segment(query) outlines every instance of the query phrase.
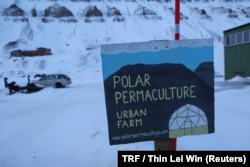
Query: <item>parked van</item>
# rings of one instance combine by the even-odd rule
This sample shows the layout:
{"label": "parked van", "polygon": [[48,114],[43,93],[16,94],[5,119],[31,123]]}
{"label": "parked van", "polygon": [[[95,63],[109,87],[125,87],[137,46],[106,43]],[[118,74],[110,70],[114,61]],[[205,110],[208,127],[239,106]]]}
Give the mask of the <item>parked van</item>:
{"label": "parked van", "polygon": [[43,75],[42,74],[38,80],[34,80],[30,82],[32,83],[39,84],[39,85],[43,85],[45,87],[53,87],[60,88],[70,85],[72,82],[70,78],[70,77],[65,74],[47,74],[49,75],[44,74]]}

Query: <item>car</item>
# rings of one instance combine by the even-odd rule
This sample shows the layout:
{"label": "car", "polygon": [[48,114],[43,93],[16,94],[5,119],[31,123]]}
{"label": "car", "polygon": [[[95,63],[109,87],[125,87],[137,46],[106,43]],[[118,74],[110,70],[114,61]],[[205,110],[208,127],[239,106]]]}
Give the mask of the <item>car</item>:
{"label": "car", "polygon": [[60,73],[58,74],[46,74],[40,75],[39,79],[31,81],[31,83],[37,84],[41,85],[45,87],[53,87],[60,88],[70,85],[72,83],[71,79],[68,75],[64,74],[60,74]]}

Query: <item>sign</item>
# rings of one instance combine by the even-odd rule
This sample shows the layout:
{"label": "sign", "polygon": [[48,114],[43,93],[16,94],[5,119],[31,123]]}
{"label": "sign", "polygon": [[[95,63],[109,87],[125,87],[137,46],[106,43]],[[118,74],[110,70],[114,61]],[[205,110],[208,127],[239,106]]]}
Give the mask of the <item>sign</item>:
{"label": "sign", "polygon": [[176,138],[181,136],[192,135],[205,134],[214,132],[214,76],[213,53],[213,39],[193,39],[195,40],[161,41],[155,41],[135,43],[110,44],[102,45],[101,49],[105,95],[109,134],[110,145],[152,140],[162,140],[170,138]]}

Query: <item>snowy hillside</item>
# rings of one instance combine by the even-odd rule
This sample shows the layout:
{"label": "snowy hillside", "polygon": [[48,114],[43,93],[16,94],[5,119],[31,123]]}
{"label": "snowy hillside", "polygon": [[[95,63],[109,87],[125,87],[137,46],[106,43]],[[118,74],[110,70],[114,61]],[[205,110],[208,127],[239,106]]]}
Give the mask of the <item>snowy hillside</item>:
{"label": "snowy hillside", "polygon": [[[174,0],[162,0],[158,2],[145,0],[94,0],[90,2],[86,0],[0,0],[0,7],[0,154],[0,167],[90,167],[94,166],[111,167],[117,166],[117,150],[154,150],[154,141],[109,146],[107,119],[104,95],[100,48],[101,44],[131,42],[137,42],[155,40],[174,40]],[[228,81],[224,81],[223,31],[250,21],[250,0],[182,0],[181,7],[181,22],[180,27],[181,39],[214,38],[215,86],[215,133],[207,135],[184,136],[177,139],[177,150],[250,150],[249,119],[250,115],[249,108],[250,82],[249,78],[236,77]],[[30,94],[17,93],[11,96],[6,95],[8,91],[4,86],[3,78],[8,77],[10,81],[14,80],[19,84],[26,84],[28,75],[32,76],[38,73],[55,73],[62,72],[67,74],[72,78],[72,83],[69,87],[62,89],[46,88],[39,92]],[[17,49],[26,50],[33,50],[39,47],[51,48],[53,55],[34,57],[10,57],[10,52]]]}
{"label": "snowy hillside", "polygon": [[[2,13],[0,19],[0,46],[1,50],[0,59],[1,75],[16,74],[21,73],[25,75],[37,72],[54,72],[61,71],[69,73],[83,72],[87,68],[95,68],[100,69],[100,45],[108,43],[136,42],[154,40],[174,40],[174,1],[165,2],[161,2],[138,0],[134,2],[122,0],[112,1],[95,1],[91,2],[63,0],[51,1],[24,0],[20,1],[9,1],[0,1],[0,12]],[[249,22],[250,10],[250,2],[246,0],[240,0],[229,2],[222,0],[215,0],[207,1],[202,0],[194,2],[185,0],[181,5],[181,26],[180,24],[181,39],[214,38],[215,50],[215,54],[216,72],[223,73],[223,52],[222,47],[224,30]],[[33,50],[39,47],[47,47],[52,49],[53,55],[48,57],[25,58],[21,59],[17,58],[10,58],[10,51],[18,49],[25,50]]]}

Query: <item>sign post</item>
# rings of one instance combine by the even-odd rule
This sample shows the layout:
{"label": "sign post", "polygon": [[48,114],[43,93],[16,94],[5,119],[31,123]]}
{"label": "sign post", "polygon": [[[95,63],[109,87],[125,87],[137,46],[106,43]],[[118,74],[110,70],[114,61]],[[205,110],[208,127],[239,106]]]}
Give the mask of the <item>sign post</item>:
{"label": "sign post", "polygon": [[[180,38],[180,0],[175,0],[175,27],[176,25],[175,32],[176,30],[175,36],[175,40],[179,40]],[[173,138],[175,139],[172,139],[172,147],[171,147],[173,151],[176,151],[177,149],[177,138]]]}
{"label": "sign post", "polygon": [[[171,139],[168,139],[164,141],[160,140],[161,141],[155,141],[155,151],[176,151],[177,149],[177,139],[175,138]],[[175,0],[175,40],[179,40],[180,38],[180,0]]]}
{"label": "sign post", "polygon": [[180,38],[180,0],[175,0],[175,40],[179,40]]}

